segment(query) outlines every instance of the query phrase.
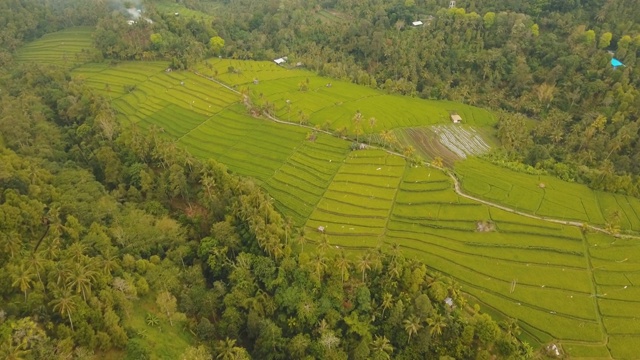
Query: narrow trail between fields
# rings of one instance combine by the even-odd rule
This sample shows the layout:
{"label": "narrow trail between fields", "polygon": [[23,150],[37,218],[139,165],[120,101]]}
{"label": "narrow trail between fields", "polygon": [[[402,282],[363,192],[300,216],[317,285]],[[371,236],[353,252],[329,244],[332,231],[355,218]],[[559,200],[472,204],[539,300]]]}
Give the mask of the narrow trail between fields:
{"label": "narrow trail between fields", "polygon": [[[451,172],[447,169],[442,167],[436,166],[427,162],[423,162],[423,165],[437,169],[442,171],[450,177],[453,181],[455,193],[464,198],[475,201],[488,206],[526,217],[552,223],[583,228],[587,228],[590,230],[613,236],[617,238],[636,239],[640,239],[640,236],[624,234],[618,234],[597,226],[582,222],[542,216],[528,213],[477,197],[463,192],[460,180]],[[356,141],[353,139],[339,136],[329,131],[316,128],[312,126],[282,120],[270,114],[265,114],[268,120],[284,125],[301,127],[317,132],[340,138],[346,141]],[[200,73],[194,70],[194,74],[213,82],[239,95],[246,96],[239,91],[213,78]],[[405,155],[399,153],[388,149],[372,145],[367,145],[367,148],[382,150],[390,154],[408,159]]]}

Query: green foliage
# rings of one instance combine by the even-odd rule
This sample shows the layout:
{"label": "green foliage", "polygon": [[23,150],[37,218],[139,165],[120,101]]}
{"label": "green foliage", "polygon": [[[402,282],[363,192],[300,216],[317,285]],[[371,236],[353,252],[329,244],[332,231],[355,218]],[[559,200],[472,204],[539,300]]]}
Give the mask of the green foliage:
{"label": "green foliage", "polygon": [[217,36],[211,38],[209,42],[209,46],[212,52],[215,54],[219,53],[224,47],[225,41],[221,37]]}
{"label": "green foliage", "polygon": [[126,347],[126,355],[125,360],[147,360],[151,359],[151,350],[144,345],[139,339],[134,338],[129,340]]}
{"label": "green foliage", "polygon": [[[3,77],[1,130],[4,145],[1,177],[3,270],[8,271],[2,296],[12,321],[40,310],[57,327],[47,333],[54,341],[103,350],[127,344],[123,324],[139,296],[164,294],[161,311],[169,318],[185,310],[218,355],[272,357],[283,353],[298,357],[437,357],[470,358],[523,352],[489,320],[478,317],[464,328],[440,321],[449,314],[442,301],[458,291],[447,280],[427,278],[418,264],[396,262],[374,251],[361,254],[355,265],[338,268],[329,252],[332,245],[358,251],[391,242],[402,243],[408,253],[464,283],[465,290],[507,316],[525,319],[525,337],[539,343],[550,338],[598,341],[606,334],[610,339],[612,355],[631,358],[634,348],[621,343],[618,328],[633,334],[638,329],[620,312],[594,319],[593,304],[603,302],[592,289],[634,302],[635,294],[623,287],[634,279],[621,250],[610,238],[592,240],[591,234],[490,209],[454,195],[447,177],[405,167],[404,160],[371,149],[348,154],[348,143],[322,134],[312,142],[303,141],[308,129],[287,128],[247,117],[242,102],[233,91],[192,73],[164,71],[189,67],[231,86],[250,86],[254,78],[261,80],[249,94],[259,112],[287,119],[293,107],[295,122],[317,124],[359,140],[375,130],[351,119],[355,112],[377,117],[380,130],[445,122],[453,109],[474,125],[494,125],[491,113],[458,103],[409,99],[373,90],[379,85],[385,92],[459,101],[510,110],[499,117],[498,135],[509,155],[501,168],[460,164],[464,187],[469,192],[542,215],[607,224],[612,229],[638,229],[637,199],[570,186],[543,175],[544,171],[600,189],[638,194],[636,78],[638,38],[629,35],[636,24],[611,18],[632,19],[637,7],[606,4],[597,15],[588,3],[537,1],[519,4],[485,4],[477,11],[493,10],[482,17],[466,7],[440,11],[425,2],[405,3],[414,11],[434,14],[427,30],[403,28],[415,16],[398,3],[344,3],[314,11],[258,4],[243,10],[238,2],[222,7],[215,22],[197,19],[201,13],[178,4],[162,3],[148,10],[156,22],[128,27],[119,13],[103,17],[94,34],[101,55],[116,59],[144,59],[144,63],[86,65],[75,72],[76,78],[28,67]],[[18,59],[71,66],[101,56],[83,51],[70,62],[65,53],[77,53],[77,45],[53,46],[57,40],[74,38],[86,46],[88,35],[78,29],[41,39],[45,52],[32,43]],[[308,243],[321,251],[307,259],[293,255],[289,243],[291,229],[273,206],[307,227]],[[11,48],[57,26],[25,21],[26,26],[8,26],[0,48]],[[234,60],[248,58],[272,59],[277,51],[326,76]],[[260,195],[257,185],[226,176],[226,171],[199,162],[176,145],[175,139],[201,159],[216,158],[236,173],[253,176],[274,197]],[[194,64],[210,49],[211,39],[228,39],[218,51],[235,58],[212,61],[207,72]],[[303,306],[280,306],[278,288],[294,283]],[[205,279],[215,291],[212,299],[202,295],[190,306],[184,289],[204,288]],[[605,51],[614,38],[616,56],[628,65],[612,72]],[[618,269],[625,277],[594,268],[595,284],[585,269],[585,260]],[[383,293],[398,299],[373,317],[356,314],[375,312]],[[467,353],[439,337],[464,339]],[[496,231],[474,231],[489,218]],[[188,5],[199,10],[208,9],[205,3],[191,1]],[[73,19],[98,19],[77,10]],[[536,176],[521,176],[503,167],[526,171]],[[314,21],[320,12],[333,15],[325,21]],[[142,348],[152,348],[138,328]],[[590,249],[582,245],[583,237],[595,242]],[[57,9],[49,19],[62,19]],[[282,347],[295,342],[295,352]],[[214,68],[234,70],[220,75]],[[187,16],[173,16],[174,7]],[[466,322],[458,312],[454,321]]]}

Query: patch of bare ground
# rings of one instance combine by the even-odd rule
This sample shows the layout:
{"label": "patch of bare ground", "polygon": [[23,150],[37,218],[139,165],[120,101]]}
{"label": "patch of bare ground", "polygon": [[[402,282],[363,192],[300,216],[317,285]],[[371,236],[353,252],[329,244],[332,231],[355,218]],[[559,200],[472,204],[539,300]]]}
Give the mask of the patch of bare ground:
{"label": "patch of bare ground", "polygon": [[495,225],[496,224],[491,221],[478,221],[476,224],[476,231],[479,232],[490,232],[495,231]]}
{"label": "patch of bare ground", "polygon": [[438,157],[443,158],[443,164],[447,167],[452,167],[455,161],[459,160],[460,157],[443,145],[438,139],[436,134],[426,128],[411,128],[405,130],[410,140],[416,148],[417,151],[428,158],[432,159]]}

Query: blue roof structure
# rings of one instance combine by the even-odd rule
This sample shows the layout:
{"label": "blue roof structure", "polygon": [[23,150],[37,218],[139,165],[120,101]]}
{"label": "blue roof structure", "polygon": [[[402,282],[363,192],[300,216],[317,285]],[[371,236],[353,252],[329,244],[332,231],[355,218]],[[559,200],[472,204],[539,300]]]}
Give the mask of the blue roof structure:
{"label": "blue roof structure", "polygon": [[615,68],[619,67],[620,66],[624,66],[624,64],[617,59],[616,58],[612,58],[611,61],[611,65]]}

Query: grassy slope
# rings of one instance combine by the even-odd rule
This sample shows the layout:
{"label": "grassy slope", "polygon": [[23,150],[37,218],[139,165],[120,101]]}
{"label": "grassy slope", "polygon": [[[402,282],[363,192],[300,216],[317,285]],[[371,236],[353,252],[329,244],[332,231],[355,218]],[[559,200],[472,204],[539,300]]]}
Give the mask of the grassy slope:
{"label": "grassy slope", "polygon": [[[178,359],[188,346],[195,343],[194,337],[185,329],[181,323],[175,323],[171,326],[165,316],[152,299],[154,296],[150,295],[136,302],[135,307],[130,317],[126,322],[126,325],[136,330],[142,342],[146,344],[146,348],[151,349],[153,354],[152,359],[163,360],[169,360]],[[146,318],[147,314],[153,314],[160,320],[158,326],[151,326],[146,323]]]}
{"label": "grassy slope", "polygon": [[[407,254],[424,260],[431,268],[451,276],[488,311],[497,316],[519,318],[525,339],[538,344],[557,338],[573,356],[595,355],[634,358],[640,333],[635,321],[640,295],[634,287],[640,284],[640,249],[634,242],[595,234],[584,236],[575,228],[530,219],[481,205],[455,195],[449,177],[433,169],[408,167],[402,159],[374,150],[348,152],[348,142],[323,134],[314,142],[305,141],[309,129],[280,125],[247,116],[235,92],[188,72],[165,73],[166,63],[131,63],[117,65],[89,64],[75,70],[75,75],[112,100],[124,123],[147,128],[155,124],[198,156],[218,159],[240,174],[254,176],[271,195],[280,209],[300,224],[306,224],[310,240],[319,240],[318,225],[325,225],[330,243],[354,250],[399,242]],[[287,70],[267,62],[245,62],[216,59],[198,70],[214,74],[225,83],[240,88],[247,86],[274,103],[279,117],[293,120],[299,109],[308,114],[313,125],[330,121],[332,127],[347,126],[353,129],[351,119],[356,110],[363,112],[365,131],[448,122],[446,116],[452,108],[483,127],[495,121],[488,112],[458,104],[390,96],[374,90],[315,76],[309,72]],[[638,200],[592,191],[548,177],[541,178],[515,173],[474,160],[461,163],[458,170],[467,192],[543,215],[581,219],[602,224],[607,211],[618,206],[633,229]],[[493,221],[498,232],[482,233],[474,231],[478,221]],[[298,92],[298,84],[309,77],[310,91]],[[377,120],[375,128],[370,130],[367,120],[374,115]],[[146,311],[130,321],[142,325]],[[125,85],[137,86],[131,93],[125,91]],[[229,65],[241,72],[228,72]],[[286,106],[286,99],[291,100],[291,111]]]}

